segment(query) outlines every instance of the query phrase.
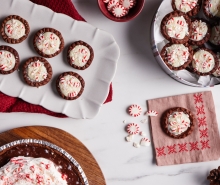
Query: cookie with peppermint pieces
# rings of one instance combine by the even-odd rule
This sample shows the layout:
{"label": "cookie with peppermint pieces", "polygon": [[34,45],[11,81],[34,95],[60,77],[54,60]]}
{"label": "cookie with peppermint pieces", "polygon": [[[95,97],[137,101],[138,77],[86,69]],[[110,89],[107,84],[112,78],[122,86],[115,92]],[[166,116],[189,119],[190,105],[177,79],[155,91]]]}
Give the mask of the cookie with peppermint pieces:
{"label": "cookie with peppermint pieces", "polygon": [[218,48],[220,47],[220,25],[219,23],[215,23],[211,28],[211,35],[209,39],[209,45],[210,43],[213,47]]}
{"label": "cookie with peppermint pieces", "polygon": [[216,70],[213,74],[215,77],[220,77],[220,53],[218,52],[217,51],[216,55],[219,62],[218,66]]}
{"label": "cookie with peppermint pieces", "polygon": [[203,3],[203,11],[206,17],[214,20],[219,20],[220,18],[220,1],[218,0],[204,0]]}

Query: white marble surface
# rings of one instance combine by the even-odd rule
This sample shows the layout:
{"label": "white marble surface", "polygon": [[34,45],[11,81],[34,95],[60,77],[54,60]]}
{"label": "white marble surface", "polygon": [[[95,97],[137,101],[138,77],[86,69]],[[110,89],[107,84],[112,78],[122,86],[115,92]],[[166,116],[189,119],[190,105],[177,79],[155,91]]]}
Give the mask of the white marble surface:
{"label": "white marble surface", "polygon": [[[121,54],[116,75],[113,81],[114,94],[112,102],[102,106],[100,112],[94,119],[88,120],[76,120],[68,118],[56,118],[45,115],[24,113],[0,113],[0,124],[1,122],[0,132],[17,127],[32,125],[45,125],[60,128],[70,133],[83,142],[92,153],[98,162],[105,176],[108,185],[136,185],[149,184],[158,185],[162,184],[195,185],[208,185],[206,178],[209,171],[219,165],[220,161],[216,161],[181,165],[160,167],[156,166],[152,146],[137,148],[132,147],[132,143],[125,142],[124,138],[127,134],[125,131],[125,124],[122,120],[127,120],[127,122],[134,121],[140,124],[142,130],[146,132],[148,137],[150,137],[149,127],[148,123],[143,124],[139,121],[147,117],[143,116],[136,118],[130,117],[126,112],[126,108],[131,104],[140,104],[146,111],[146,100],[154,98],[201,91],[206,90],[211,90],[213,94],[217,113],[220,113],[220,102],[219,98],[220,86],[205,89],[186,86],[175,81],[165,74],[160,68],[153,57],[150,46],[150,26],[154,13],[162,0],[146,0],[145,6],[141,14],[135,19],[129,22],[123,23],[112,22],[103,16],[98,7],[96,0],[72,0],[80,14],[91,24],[112,34],[120,46]],[[220,115],[217,114],[218,123],[220,121]],[[137,142],[141,137],[136,137]]]}

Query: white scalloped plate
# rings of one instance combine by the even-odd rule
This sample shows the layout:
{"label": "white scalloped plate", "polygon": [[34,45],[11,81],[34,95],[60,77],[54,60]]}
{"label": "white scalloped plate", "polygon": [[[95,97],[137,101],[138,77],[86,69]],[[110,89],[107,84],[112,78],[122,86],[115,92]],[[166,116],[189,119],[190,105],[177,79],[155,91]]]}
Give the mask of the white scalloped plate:
{"label": "white scalloped plate", "polygon": [[[112,35],[93,26],[85,22],[77,21],[66,15],[53,12],[53,11],[43,6],[37,5],[27,0],[6,0],[1,1],[0,12],[0,21],[2,21],[6,16],[15,14],[22,17],[28,21],[31,29],[29,36],[26,40],[19,44],[9,44],[5,42],[0,37],[0,45],[8,45],[14,48],[18,51],[21,61],[19,68],[20,70],[8,75],[0,75],[0,91],[10,96],[19,97],[30,103],[40,105],[51,111],[62,113],[73,118],[93,118],[98,112],[108,95],[109,91],[109,86],[113,78],[116,71],[117,63],[120,53],[118,46]],[[21,74],[21,67],[25,60],[31,57],[39,55],[35,51],[32,44],[33,37],[35,32],[44,27],[51,27],[60,31],[64,37],[65,47],[63,51],[57,56],[48,60],[52,66],[53,70],[53,78],[48,84],[39,88],[31,87],[25,84]],[[57,92],[55,86],[56,79],[59,74],[68,71],[76,72],[84,78],[85,82],[85,88],[83,94],[78,99],[71,101],[65,100],[60,97]],[[69,66],[66,58],[67,52],[67,48],[73,41],[82,40],[93,46],[95,57],[90,67],[83,71],[75,69]]]}

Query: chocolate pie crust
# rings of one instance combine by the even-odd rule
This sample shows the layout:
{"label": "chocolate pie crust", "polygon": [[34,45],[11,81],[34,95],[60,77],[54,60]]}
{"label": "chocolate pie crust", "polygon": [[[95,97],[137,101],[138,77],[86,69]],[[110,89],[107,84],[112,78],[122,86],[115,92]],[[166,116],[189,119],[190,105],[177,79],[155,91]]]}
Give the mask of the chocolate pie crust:
{"label": "chocolate pie crust", "polygon": [[198,71],[194,68],[193,67],[192,65],[193,71],[193,72],[201,76],[211,75],[211,74],[217,70],[219,63],[218,59],[216,55],[212,50],[205,48],[199,48],[193,51],[193,57],[195,53],[201,49],[207,51],[213,55],[215,61],[215,65],[212,70],[206,73],[202,73]]}
{"label": "chocolate pie crust", "polygon": [[17,71],[20,62],[19,55],[17,51],[13,48],[9,46],[2,45],[1,47],[0,45],[0,50],[4,50],[9,52],[13,54],[15,58],[15,65],[13,69],[12,67],[12,69],[8,71],[4,71],[0,69],[0,74],[5,74],[3,75],[13,73],[16,69]]}
{"label": "chocolate pie crust", "polygon": [[183,44],[184,46],[188,48],[189,54],[189,56],[187,62],[186,62],[182,65],[178,67],[175,67],[170,64],[167,59],[167,53],[166,48],[172,46],[173,44],[171,43],[169,43],[165,45],[162,49],[160,53],[161,56],[165,64],[172,70],[180,70],[184,69],[191,63],[193,55],[193,51],[191,46],[187,43]]}
{"label": "chocolate pie crust", "polygon": [[[195,120],[194,116],[191,112],[191,111],[182,107],[177,107],[169,109],[168,110],[164,112],[161,118],[161,126],[164,132],[169,136],[175,139],[179,139],[184,138],[191,134],[194,128]],[[186,131],[178,135],[175,135],[169,132],[168,127],[169,121],[168,123],[169,116],[173,113],[175,112],[184,112],[184,113],[189,115],[190,123],[190,125]]]}
{"label": "chocolate pie crust", "polygon": [[[198,0],[198,1],[195,7],[191,10],[185,13],[185,14],[186,14],[191,17],[192,16],[194,16],[199,13],[202,3],[202,0]],[[183,13],[185,12],[183,12],[181,11],[176,8],[175,4],[175,0],[172,0],[171,4],[174,11],[179,11]]]}
{"label": "chocolate pie crust", "polygon": [[[70,100],[74,100],[80,97],[84,90],[85,85],[85,81],[84,80],[79,74],[69,71],[70,72],[65,72],[59,75],[56,81],[56,88],[58,92],[58,93],[63,99]],[[81,88],[78,94],[76,95],[78,96],[72,97],[68,97],[64,95],[61,91],[60,87],[59,86],[60,79],[64,77],[65,76],[67,75],[70,75],[75,77],[79,80],[81,84]]]}
{"label": "chocolate pie crust", "polygon": [[[27,38],[30,31],[30,27],[27,21],[21,17],[17,15],[11,15],[7,17],[3,20],[1,27],[1,34],[4,41],[11,44],[16,44],[20,43],[26,39]],[[10,20],[12,19],[16,19],[23,23],[23,24],[25,27],[25,35],[18,39],[15,39],[9,38],[5,32],[5,29],[6,23]]]}
{"label": "chocolate pie crust", "polygon": [[[39,30],[38,30],[35,35],[33,41],[33,45],[37,53],[42,56],[46,58],[51,58],[56,56],[57,55],[63,50],[64,46],[64,40],[61,33],[57,30],[53,28],[43,28]],[[40,35],[45,33],[46,32],[51,32],[57,35],[59,38],[61,42],[59,48],[60,49],[53,54],[49,54],[51,55],[46,54],[40,50],[38,48],[36,44],[37,41]]]}
{"label": "chocolate pie crust", "polygon": [[[189,39],[191,35],[192,30],[191,19],[188,17],[189,16],[181,12],[177,11],[174,11],[168,14],[162,19],[160,27],[161,32],[165,39],[166,39],[172,43],[179,44],[183,44],[187,42],[188,42]],[[188,33],[189,31],[188,35],[184,35],[186,36],[182,39],[177,39],[170,37],[166,31],[166,26],[168,21],[174,17],[181,17],[179,16],[183,16],[188,26]]]}
{"label": "chocolate pie crust", "polygon": [[0,167],[4,166],[6,164],[10,161],[11,158],[21,156],[28,157],[41,158],[39,157],[45,158],[52,161],[56,166],[62,166],[62,168],[59,168],[62,174],[68,175],[67,176],[67,184],[70,185],[76,184],[76,182],[81,182],[79,183],[83,185],[86,183],[84,183],[79,171],[78,170],[70,160],[64,155],[58,151],[49,147],[48,146],[35,143],[30,143],[32,144],[19,144],[6,149],[0,152]]}
{"label": "chocolate pie crust", "polygon": [[207,32],[205,36],[202,40],[197,41],[189,39],[189,43],[192,45],[197,45],[198,46],[202,45],[208,41],[210,39],[211,35],[211,28],[209,22],[204,19],[200,18],[195,18],[194,20],[193,18],[191,22],[193,22],[197,20],[198,21],[202,20],[200,21],[205,22],[208,28]]}
{"label": "chocolate pie crust", "polygon": [[213,16],[210,12],[209,9],[209,4],[210,0],[204,0],[203,3],[203,7],[202,8],[204,13],[206,17],[214,20],[219,20],[220,18],[220,17]]}
{"label": "chocolate pie crust", "polygon": [[[22,71],[23,71],[23,77],[25,82],[29,85],[33,87],[37,87],[45,85],[49,82],[52,77],[53,72],[52,69],[52,68],[49,62],[45,59],[41,57],[33,57],[31,58],[30,58],[24,63]],[[47,78],[40,82],[36,82],[29,80],[29,78],[27,72],[28,65],[32,62],[34,62],[38,61],[38,60],[43,63],[47,70]]]}
{"label": "chocolate pie crust", "polygon": [[[89,67],[90,66],[92,62],[94,57],[94,53],[93,49],[90,45],[85,42],[80,40],[81,41],[77,41],[71,44],[68,49],[67,56],[68,63],[74,68],[79,70],[83,70]],[[90,57],[85,65],[81,67],[76,65],[72,63],[70,56],[70,53],[72,49],[75,49],[73,48],[77,46],[78,45],[82,45],[88,48],[90,52]]]}

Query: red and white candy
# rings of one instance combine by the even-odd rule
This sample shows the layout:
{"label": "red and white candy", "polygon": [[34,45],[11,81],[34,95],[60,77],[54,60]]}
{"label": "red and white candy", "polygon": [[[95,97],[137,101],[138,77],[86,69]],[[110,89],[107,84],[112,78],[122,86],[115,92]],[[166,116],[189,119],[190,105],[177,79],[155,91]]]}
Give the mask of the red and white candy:
{"label": "red and white candy", "polygon": [[110,1],[108,0],[103,0],[104,3],[108,3]]}
{"label": "red and white candy", "polygon": [[108,11],[112,12],[113,8],[117,5],[119,4],[119,0],[110,0],[107,6]]}
{"label": "red and white candy", "polygon": [[146,115],[151,116],[157,116],[158,114],[159,113],[153,110],[150,110],[146,112]]}
{"label": "red and white candy", "polygon": [[134,5],[134,1],[132,0],[120,0],[119,4],[123,6],[124,8],[129,9],[133,7]]}
{"label": "red and white candy", "polygon": [[127,131],[130,135],[134,135],[139,133],[139,125],[134,123],[131,123],[127,125]]}
{"label": "red and white candy", "polygon": [[125,16],[128,12],[128,9],[127,9],[121,5],[117,4],[119,5],[117,5],[112,8],[112,12],[115,17],[121,17]]}
{"label": "red and white candy", "polygon": [[136,104],[132,105],[128,108],[128,110],[129,114],[134,117],[140,116],[141,112],[142,112],[142,108],[138,105],[134,105]]}
{"label": "red and white candy", "polygon": [[140,144],[142,146],[150,146],[150,142],[151,143],[149,139],[145,137],[141,139]]}

